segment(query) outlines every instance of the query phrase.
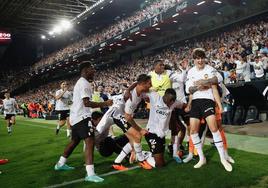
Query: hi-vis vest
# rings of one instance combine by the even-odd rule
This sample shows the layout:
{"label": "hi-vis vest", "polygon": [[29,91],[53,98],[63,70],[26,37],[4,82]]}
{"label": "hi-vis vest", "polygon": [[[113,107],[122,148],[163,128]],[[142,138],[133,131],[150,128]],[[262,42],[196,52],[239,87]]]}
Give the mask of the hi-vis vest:
{"label": "hi-vis vest", "polygon": [[161,74],[161,79],[158,79],[158,77],[159,77],[157,73],[154,72],[156,71],[152,71],[151,74],[151,78],[152,86],[153,90],[154,90],[161,96],[163,96],[166,90],[167,89],[172,87],[171,82],[171,81],[168,74],[165,72]]}
{"label": "hi-vis vest", "polygon": [[[95,102],[103,102],[103,100],[100,95],[100,92],[95,91],[92,96],[92,101]],[[96,108],[92,109],[92,111],[101,111],[101,109],[99,108]]]}

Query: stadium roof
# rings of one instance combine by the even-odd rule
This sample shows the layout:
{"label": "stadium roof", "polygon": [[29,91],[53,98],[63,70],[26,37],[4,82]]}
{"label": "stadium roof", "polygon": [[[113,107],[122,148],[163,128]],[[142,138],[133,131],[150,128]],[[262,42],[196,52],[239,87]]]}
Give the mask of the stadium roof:
{"label": "stadium roof", "polygon": [[[112,8],[115,11],[101,11],[104,12],[112,12],[115,14],[120,11],[116,9],[125,9],[130,12],[134,10],[127,10],[128,7],[122,6],[118,7],[118,4],[124,4],[126,3],[120,3],[122,0],[22,0],[2,0],[0,6],[0,29],[5,29],[10,32],[17,35],[36,35],[40,36],[42,34],[48,33],[50,29],[54,27],[58,22],[60,20],[76,21],[76,23],[79,21],[85,21],[89,15],[91,13],[97,9],[103,9],[103,6],[110,4],[114,4]],[[136,6],[143,1],[138,0],[130,3]],[[96,24],[96,19],[94,23]]]}
{"label": "stadium roof", "polygon": [[2,0],[0,7],[0,15],[1,19],[0,22],[0,26],[8,29],[23,33],[31,34],[32,33],[41,32],[48,29],[52,27],[53,22],[57,19],[71,19],[86,9],[86,7],[91,6],[96,0],[51,0],[27,0],[23,1],[19,0]]}

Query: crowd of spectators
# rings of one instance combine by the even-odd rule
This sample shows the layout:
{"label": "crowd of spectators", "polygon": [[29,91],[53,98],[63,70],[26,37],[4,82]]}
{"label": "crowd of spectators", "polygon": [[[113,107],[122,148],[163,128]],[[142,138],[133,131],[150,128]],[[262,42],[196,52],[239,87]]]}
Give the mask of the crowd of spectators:
{"label": "crowd of spectators", "polygon": [[[94,34],[89,35],[89,36],[82,39],[77,42],[75,42],[68,46],[58,51],[49,54],[33,65],[30,70],[25,71],[20,71],[19,75],[16,73],[8,73],[9,80],[5,79],[9,84],[9,88],[15,88],[21,86],[29,81],[29,76],[27,73],[30,71],[32,72],[42,67],[46,66],[51,65],[68,57],[78,52],[81,52],[85,50],[85,48],[91,47],[108,39],[115,36],[120,33],[147,19],[148,19],[164,11],[173,6],[181,0],[152,0],[147,2],[146,6],[140,10],[133,13],[128,17],[122,18],[118,20],[114,23],[101,31],[101,32],[98,31]],[[24,79],[14,80],[14,77],[20,77]]]}
{"label": "crowd of spectators", "polygon": [[[259,22],[242,25],[235,27],[228,31],[213,34],[208,37],[201,37],[195,38],[183,44],[174,45],[156,54],[144,57],[137,60],[126,62],[122,62],[115,66],[102,70],[98,71],[95,84],[104,86],[109,93],[118,92],[121,88],[122,85],[130,85],[140,73],[145,73],[152,70],[155,60],[160,58],[165,60],[165,63],[174,68],[178,67],[181,61],[186,60],[188,62],[189,68],[193,65],[193,60],[191,59],[191,55],[194,48],[199,47],[205,48],[207,52],[208,63],[216,68],[223,75],[225,84],[233,83],[243,81],[248,81],[256,79],[265,79],[265,74],[268,68],[268,21],[260,21]],[[59,87],[59,81],[55,82],[52,82],[23,94],[16,97],[19,103],[26,102],[33,102],[43,103],[47,110],[50,103],[54,104],[53,97],[51,97],[50,92],[54,93]],[[71,90],[78,78],[75,77],[67,80]]]}
{"label": "crowd of spectators", "polygon": [[85,48],[91,47],[106,40],[111,38],[124,31],[145,20],[154,16],[166,10],[174,5],[181,0],[157,0],[153,1],[148,1],[152,3],[147,5],[145,8],[135,12],[130,16],[119,20],[114,23],[101,31],[91,35],[62,49],[62,50],[50,54],[44,58],[42,58],[39,62],[35,63],[34,68],[35,69],[43,66],[52,64],[63,59],[72,55],[75,53],[84,51]]}

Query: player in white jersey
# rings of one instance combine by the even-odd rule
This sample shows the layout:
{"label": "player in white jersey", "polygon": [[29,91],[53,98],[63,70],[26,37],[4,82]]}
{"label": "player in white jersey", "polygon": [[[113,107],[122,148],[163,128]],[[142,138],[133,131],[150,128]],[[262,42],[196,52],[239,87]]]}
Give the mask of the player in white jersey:
{"label": "player in white jersey", "polygon": [[65,149],[63,154],[58,161],[55,166],[55,170],[70,170],[75,168],[69,167],[66,163],[67,159],[71,154],[81,140],[84,140],[86,146],[85,149],[85,158],[86,170],[87,174],[84,181],[98,182],[102,182],[104,180],[96,175],[94,169],[93,161],[94,149],[94,128],[91,122],[91,116],[92,108],[105,107],[112,105],[112,100],[108,100],[104,102],[97,103],[91,101],[92,95],[92,90],[90,82],[93,81],[95,71],[89,62],[85,62],[80,65],[80,73],[81,77],[76,83],[74,87],[73,98],[73,103],[70,110],[70,123],[72,127],[72,137],[70,142]]}
{"label": "player in white jersey", "polygon": [[[192,100],[190,115],[191,138],[199,156],[199,162],[193,168],[199,168],[206,164],[206,159],[203,153],[201,140],[198,134],[200,123],[200,118],[205,118],[209,128],[212,133],[214,142],[216,146],[220,156],[221,162],[227,171],[232,171],[232,167],[230,163],[225,159],[225,154],[223,146],[223,142],[219,131],[217,125],[215,115],[215,104],[214,99],[222,112],[222,108],[220,99],[219,94],[217,96],[214,92],[218,90],[211,87],[217,87],[218,81],[217,77],[216,70],[210,66],[205,64],[206,58],[205,51],[199,48],[194,50],[193,55],[195,66],[189,70],[187,77],[186,88],[186,92],[193,95]],[[204,87],[204,83],[209,83],[208,85]]]}
{"label": "player in white jersey", "polygon": [[125,103],[124,94],[119,94],[111,97],[111,100],[113,100],[113,104],[109,109],[104,115],[99,123],[97,127],[97,131],[100,133],[104,132],[104,130],[108,129],[112,126],[111,125],[115,124],[115,119],[122,119],[122,118],[124,115],[124,111]]}
{"label": "player in white jersey", "polygon": [[[119,97],[121,100],[115,100],[115,105],[110,108],[105,115],[97,127],[98,132],[101,134],[108,127],[113,123],[119,126],[128,138],[133,146],[136,153],[136,156],[138,160],[140,165],[145,169],[153,169],[147,162],[144,157],[142,153],[141,140],[142,135],[146,134],[146,129],[141,129],[133,119],[134,112],[139,104],[142,100],[144,96],[144,93],[148,92],[151,86],[151,77],[145,74],[142,74],[138,76],[137,82],[130,87],[131,91],[127,90],[126,95],[127,96],[123,101],[123,96]],[[125,102],[126,98],[130,98]],[[133,86],[134,90],[131,90]],[[131,98],[128,97],[131,96]]]}
{"label": "player in white jersey", "polygon": [[[185,110],[176,108],[172,113],[171,120],[172,121],[177,122],[175,123],[170,123],[171,137],[171,145],[169,145],[170,154],[171,152],[173,156],[173,157],[177,163],[181,163],[182,161],[178,154],[178,149],[183,150],[184,150],[182,143],[184,139],[186,131],[186,126],[189,125],[189,114],[184,112],[184,111]],[[184,88],[184,84],[186,80],[187,71],[186,70],[188,65],[188,61],[184,59],[182,62],[180,62],[179,68],[175,68],[177,69],[171,73],[170,78],[172,81],[172,88],[176,91],[177,101],[183,101],[185,107],[187,103]]]}
{"label": "player in white jersey", "polygon": [[[102,135],[103,133],[107,132],[112,125],[115,124],[120,128],[121,128],[124,133],[128,130],[125,129],[129,126],[126,121],[124,117],[124,114],[125,102],[127,98],[123,93],[112,96],[111,97],[112,101],[113,99],[113,104],[109,109],[104,115],[98,124],[97,129],[98,133]],[[122,165],[121,162],[124,157],[132,150],[131,144],[127,144],[123,149],[118,158],[121,158],[117,160],[116,159],[112,166],[114,169],[119,170],[123,170],[128,169]],[[135,88],[136,84],[134,84],[127,89],[129,90],[133,90],[131,89]]]}
{"label": "player in white jersey", "polygon": [[148,132],[145,136],[146,141],[147,141],[154,158],[156,167],[161,167],[165,165],[164,155],[165,145],[165,137],[169,130],[169,122],[171,117],[172,111],[176,108],[182,108],[183,104],[183,102],[176,101],[176,93],[174,89],[170,88],[165,91],[165,92],[163,97],[158,94],[159,93],[154,92],[150,92],[150,93],[146,95],[149,97],[150,103],[150,113],[148,122],[147,127]]}
{"label": "player in white jersey", "polygon": [[[215,116],[217,124],[217,126],[221,135],[221,136],[223,143],[225,154],[225,158],[228,162],[232,163],[236,163],[235,162],[232,157],[228,155],[227,141],[224,130],[222,126],[222,113],[219,109],[218,105],[216,105],[215,110]],[[227,89],[223,83],[223,78],[219,72],[217,72],[216,75],[218,79],[218,86],[219,94],[223,101],[223,98],[230,94],[229,90]],[[202,121],[201,129],[199,129],[199,136],[201,137],[201,141],[202,145],[204,145],[207,134],[208,128],[207,129],[206,123],[202,117],[201,123]],[[194,153],[193,149],[189,149],[189,153],[188,156],[182,161],[185,163],[189,162],[193,157],[193,153]],[[192,95],[190,95],[189,100],[189,104],[188,108],[191,108],[191,105]],[[192,142],[189,143],[191,143],[189,147],[193,148]],[[212,135],[211,132],[208,132],[211,136]],[[214,98],[218,98],[215,96],[214,94]],[[212,88],[215,89],[217,88]]]}
{"label": "player in white jersey", "polygon": [[4,94],[5,98],[3,101],[3,106],[5,119],[7,124],[7,128],[9,135],[12,131],[11,125],[12,126],[13,124],[14,126],[16,122],[15,117],[16,113],[16,109],[19,109],[18,105],[15,99],[14,98],[10,98],[10,94],[11,93],[7,92]]}
{"label": "player in white jersey", "polygon": [[133,117],[134,116],[134,112],[137,108],[138,105],[142,100],[145,96],[146,93],[148,92],[152,85],[151,82],[151,78],[150,76],[145,74],[141,74],[140,76],[139,74],[137,81],[137,85],[131,92],[131,98],[126,101],[125,108],[125,118],[127,123],[125,125],[125,132],[130,141],[133,145],[134,150],[136,154],[137,160],[139,161],[139,165],[148,170],[153,168],[152,167],[146,160],[142,152],[141,140],[142,136],[146,134],[147,130],[140,127],[135,121]]}
{"label": "player in white jersey", "polygon": [[[97,111],[92,113],[92,120],[93,126],[97,127],[96,128],[95,135],[95,144],[96,148],[102,156],[107,157],[111,156],[114,153],[118,154],[117,158],[114,160],[114,164],[111,166],[116,170],[126,170],[129,169],[122,165],[122,161],[131,153],[132,149],[132,147],[128,139],[125,135],[117,136],[113,136],[109,135],[109,130],[111,125],[117,123],[122,124],[121,122],[113,121],[113,116],[105,116],[100,112]],[[101,131],[101,133],[97,131],[99,126]],[[112,107],[109,108],[113,108],[115,103],[114,103]],[[110,122],[113,122],[113,123],[110,124]],[[109,120],[110,118],[110,121],[106,121]]]}
{"label": "player in white jersey", "polygon": [[71,129],[69,120],[70,112],[70,106],[69,108],[70,103],[72,100],[72,94],[69,90],[68,92],[68,85],[66,81],[62,81],[60,85],[61,89],[56,91],[56,93],[54,97],[56,100],[56,105],[55,109],[58,115],[58,123],[56,129],[56,135],[58,134],[61,127],[63,127],[67,122],[67,137],[70,137],[71,135]]}

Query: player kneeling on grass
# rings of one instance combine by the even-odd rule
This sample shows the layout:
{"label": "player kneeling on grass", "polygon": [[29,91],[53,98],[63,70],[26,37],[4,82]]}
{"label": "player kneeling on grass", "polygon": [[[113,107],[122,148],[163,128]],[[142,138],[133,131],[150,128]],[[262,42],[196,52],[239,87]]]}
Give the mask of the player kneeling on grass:
{"label": "player kneeling on grass", "polygon": [[92,95],[92,89],[89,81],[93,81],[95,71],[89,62],[85,62],[80,65],[80,71],[81,77],[77,82],[74,87],[73,98],[73,103],[70,110],[70,123],[72,127],[72,137],[70,142],[65,149],[63,154],[58,161],[55,166],[55,170],[71,170],[75,168],[66,165],[67,159],[71,154],[76,147],[80,142],[82,140],[84,140],[86,146],[85,149],[85,160],[87,175],[85,178],[85,181],[97,182],[101,182],[104,180],[96,175],[94,169],[93,159],[94,151],[94,128],[91,121],[91,112],[92,108],[105,107],[112,105],[112,101],[108,100],[104,102],[97,103],[91,101]]}
{"label": "player kneeling on grass", "polygon": [[165,92],[164,96],[162,98],[158,93],[154,92],[150,92],[150,93],[146,95],[149,97],[151,107],[150,108],[150,113],[148,122],[147,126],[148,132],[145,136],[146,141],[147,141],[154,158],[156,167],[161,167],[165,165],[164,155],[165,147],[165,137],[169,130],[169,123],[171,116],[172,111],[176,108],[182,108],[182,103],[178,101],[176,101],[176,93],[174,89],[169,88]]}
{"label": "player kneeling on grass", "polygon": [[[98,152],[104,157],[108,157],[112,155],[114,153],[118,154],[117,158],[116,158],[112,167],[117,170],[125,170],[129,169],[125,167],[121,164],[124,159],[131,153],[132,149],[132,148],[127,137],[124,135],[114,137],[110,135],[109,136],[109,132],[110,126],[106,126],[105,129],[103,129],[101,133],[96,130],[95,133],[95,145]],[[94,127],[98,128],[98,126],[103,126],[103,123],[102,125],[104,119],[107,120],[107,111],[105,116],[103,113],[96,111],[92,113],[92,122]],[[114,122],[109,123],[113,123],[114,125]]]}

